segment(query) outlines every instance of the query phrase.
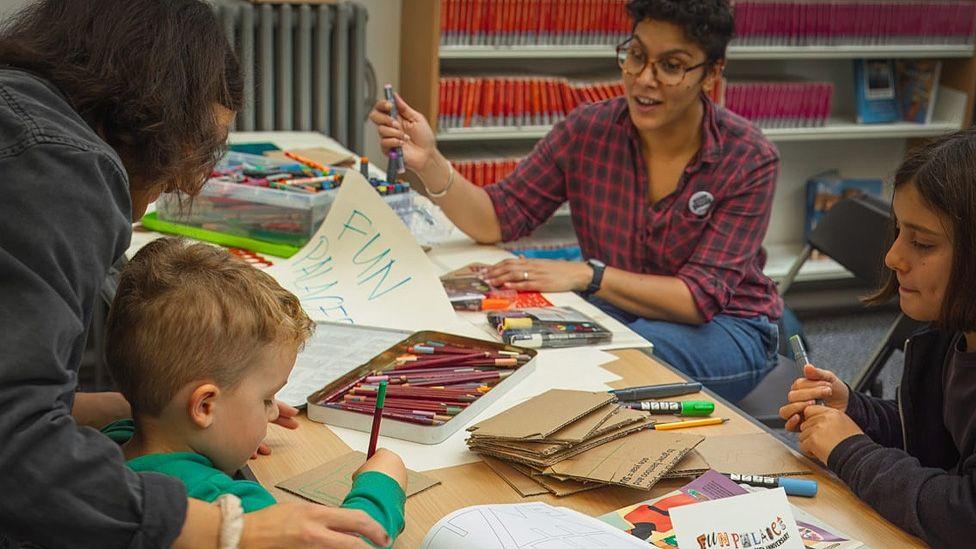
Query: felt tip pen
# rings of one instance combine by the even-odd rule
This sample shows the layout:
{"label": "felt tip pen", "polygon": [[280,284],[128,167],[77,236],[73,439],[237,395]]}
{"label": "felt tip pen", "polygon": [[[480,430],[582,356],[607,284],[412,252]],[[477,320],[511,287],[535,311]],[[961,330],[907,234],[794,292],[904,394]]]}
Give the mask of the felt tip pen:
{"label": "felt tip pen", "polygon": [[705,426],[716,425],[722,424],[729,421],[728,418],[704,418],[702,419],[689,420],[667,423],[655,424],[651,427],[655,430],[672,430],[686,428]]}
{"label": "felt tip pen", "polygon": [[715,406],[713,402],[707,401],[685,401],[681,402],[671,401],[645,401],[643,402],[627,402],[622,404],[628,408],[637,410],[650,412],[652,414],[671,414],[681,416],[709,416],[714,412]]}
{"label": "felt tip pen", "polygon": [[[398,120],[398,115],[396,101],[392,85],[388,83],[384,85],[384,90],[385,98],[390,104],[391,108],[390,115],[393,120]],[[396,147],[394,150],[397,156],[393,157],[391,150],[390,162],[394,165],[396,170],[395,173],[405,173],[405,168],[402,147]],[[395,178],[387,178],[391,182],[395,181]]]}
{"label": "felt tip pen", "polygon": [[752,486],[770,488],[782,487],[787,495],[806,497],[814,497],[818,490],[818,483],[814,480],[797,479],[786,477],[770,477],[755,475],[742,475],[731,473],[725,475],[735,482]]}
{"label": "felt tip pen", "polygon": [[613,394],[621,401],[631,401],[661,398],[666,398],[696,393],[702,390],[702,384],[697,382],[683,382],[681,383],[673,383],[643,386],[623,389],[610,390],[609,393]]}
{"label": "felt tip pen", "polygon": [[[811,364],[801,336],[798,334],[794,334],[789,340],[793,353],[795,362],[799,370],[799,378],[805,378],[805,365]],[[823,399],[816,399],[815,402],[818,405],[824,405]]]}

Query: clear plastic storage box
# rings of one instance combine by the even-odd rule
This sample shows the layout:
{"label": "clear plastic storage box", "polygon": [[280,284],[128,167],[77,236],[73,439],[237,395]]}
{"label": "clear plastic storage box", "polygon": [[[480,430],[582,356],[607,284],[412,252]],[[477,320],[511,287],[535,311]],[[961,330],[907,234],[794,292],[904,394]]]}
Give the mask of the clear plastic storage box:
{"label": "clear plastic storage box", "polygon": [[[324,220],[339,189],[310,193],[296,192],[211,179],[204,186],[200,194],[191,199],[169,194],[162,195],[157,204],[158,217],[162,220],[275,243],[301,247],[311,238]],[[382,197],[406,223],[415,223],[414,191],[389,195]],[[288,164],[271,158],[232,152],[221,161],[220,167],[233,167],[243,163],[258,167],[274,167]]]}

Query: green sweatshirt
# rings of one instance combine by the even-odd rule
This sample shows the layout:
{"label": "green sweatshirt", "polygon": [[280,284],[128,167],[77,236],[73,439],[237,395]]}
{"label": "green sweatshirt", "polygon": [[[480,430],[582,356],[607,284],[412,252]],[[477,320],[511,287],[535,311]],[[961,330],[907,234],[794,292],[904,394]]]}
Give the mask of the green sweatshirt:
{"label": "green sweatshirt", "polygon": [[[274,497],[261,485],[252,481],[236,480],[214,467],[211,461],[204,455],[188,452],[149,454],[129,460],[126,464],[133,470],[139,472],[156,472],[179,478],[186,486],[189,497],[213,503],[221,494],[233,494],[240,498],[245,513],[259,510],[276,503]],[[368,471],[357,476],[349,493],[341,504],[343,508],[362,510],[379,523],[393,540],[404,528],[404,517],[405,493],[396,481],[383,473]],[[124,444],[132,437],[135,427],[131,419],[114,422],[103,428],[102,432],[118,444]]]}

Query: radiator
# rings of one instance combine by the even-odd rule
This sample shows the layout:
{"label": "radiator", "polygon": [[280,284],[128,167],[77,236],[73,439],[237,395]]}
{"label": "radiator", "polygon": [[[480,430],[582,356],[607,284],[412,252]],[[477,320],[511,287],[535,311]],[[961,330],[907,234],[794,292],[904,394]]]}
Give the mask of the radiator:
{"label": "radiator", "polygon": [[366,8],[353,2],[326,4],[251,4],[243,0],[211,0],[228,37],[234,45],[245,74],[245,107],[238,113],[233,129],[239,131],[317,131],[330,135],[351,150],[362,151],[365,119],[376,95],[373,71],[366,58]]}

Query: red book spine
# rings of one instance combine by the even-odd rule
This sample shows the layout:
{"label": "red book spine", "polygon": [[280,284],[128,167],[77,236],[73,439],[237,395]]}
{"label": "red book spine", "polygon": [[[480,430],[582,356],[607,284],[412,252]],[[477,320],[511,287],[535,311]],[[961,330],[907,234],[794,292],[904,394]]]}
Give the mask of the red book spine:
{"label": "red book spine", "polygon": [[446,105],[445,107],[446,98],[447,80],[442,78],[438,84],[438,102],[437,119],[436,121],[437,127],[445,127],[444,119],[446,112]]}
{"label": "red book spine", "polygon": [[511,78],[507,78],[505,84],[505,91],[502,100],[505,113],[505,126],[511,126],[515,124],[515,95],[514,91],[515,85],[515,80]]}
{"label": "red book spine", "polygon": [[495,95],[496,79],[489,78],[484,80],[484,89],[482,109],[482,125],[495,125],[495,113],[493,112],[495,104]]}
{"label": "red book spine", "polygon": [[540,0],[539,24],[540,44],[550,44],[554,43],[552,35],[553,31],[553,22],[554,16],[552,12],[552,4],[553,0]]}
{"label": "red book spine", "polygon": [[537,125],[542,124],[542,99],[540,91],[540,83],[538,79],[532,79],[530,82],[531,97],[532,101],[531,105],[532,117],[532,124]]}
{"label": "red book spine", "polygon": [[459,78],[454,78],[453,104],[451,110],[453,119],[452,124],[455,127],[460,127],[462,124],[465,95],[470,84],[466,80]]}
{"label": "red book spine", "polygon": [[523,87],[523,79],[513,79],[513,125],[518,126],[523,125],[524,110]]}
{"label": "red book spine", "polygon": [[564,44],[563,40],[565,33],[565,13],[567,9],[565,2],[560,5],[554,3],[558,0],[553,0],[554,2],[552,8],[554,11],[554,22],[552,31],[553,35],[552,43],[557,44]]}

